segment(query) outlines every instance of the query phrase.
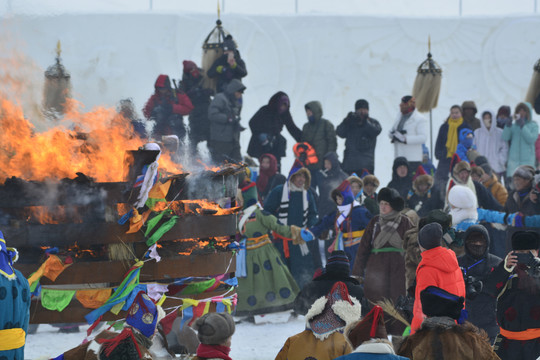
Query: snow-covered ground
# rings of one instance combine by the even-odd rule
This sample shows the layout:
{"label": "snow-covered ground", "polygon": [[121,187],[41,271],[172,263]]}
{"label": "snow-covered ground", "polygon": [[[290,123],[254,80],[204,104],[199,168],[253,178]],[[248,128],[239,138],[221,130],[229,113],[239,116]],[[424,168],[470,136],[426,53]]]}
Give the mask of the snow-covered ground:
{"label": "snow-covered ground", "polygon": [[[288,337],[305,330],[305,321],[303,315],[296,318],[292,318],[288,323],[272,324],[266,324],[256,325],[252,323],[242,322],[237,324],[235,333],[232,339],[232,346],[231,357],[236,360],[273,360]],[[40,325],[36,334],[32,335],[28,335],[25,351],[25,359],[42,359],[55,357],[68,350],[78,345],[84,340],[88,326],[80,326],[80,333],[65,334],[59,333],[57,328],[47,325]]]}

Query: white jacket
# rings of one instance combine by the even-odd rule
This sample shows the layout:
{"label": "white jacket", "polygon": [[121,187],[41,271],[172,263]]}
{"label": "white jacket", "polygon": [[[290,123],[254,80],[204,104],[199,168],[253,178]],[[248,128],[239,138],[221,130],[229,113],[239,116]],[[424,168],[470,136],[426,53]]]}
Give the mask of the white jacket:
{"label": "white jacket", "polygon": [[[423,157],[422,144],[426,144],[429,126],[427,120],[415,109],[412,114],[407,120],[404,125],[403,130],[405,130],[406,143],[394,142],[395,157],[403,156],[410,162],[421,162]],[[399,112],[396,120],[390,132],[396,131],[403,113]],[[392,139],[392,134],[388,136]]]}
{"label": "white jacket", "polygon": [[474,131],[474,143],[479,154],[485,156],[493,170],[497,173],[505,172],[508,155],[508,144],[502,138],[503,129],[498,128],[496,125],[496,119],[493,111],[487,110],[492,116],[492,127],[488,130],[482,120],[481,123],[481,127],[475,130]]}

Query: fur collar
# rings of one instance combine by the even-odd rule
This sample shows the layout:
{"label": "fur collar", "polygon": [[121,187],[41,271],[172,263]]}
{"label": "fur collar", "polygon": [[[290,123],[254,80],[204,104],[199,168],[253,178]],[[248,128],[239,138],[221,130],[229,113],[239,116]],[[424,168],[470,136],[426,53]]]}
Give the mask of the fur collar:
{"label": "fur collar", "polygon": [[395,354],[393,347],[389,343],[382,341],[378,339],[371,339],[364,342],[353,351],[355,353],[362,353],[383,354]]}
{"label": "fur collar", "polygon": [[[342,332],[346,326],[360,319],[361,315],[361,305],[358,300],[353,297],[348,296],[352,303],[352,306],[348,301],[341,300],[334,303],[331,308],[335,315],[336,315],[346,323],[344,327],[336,330]],[[328,300],[324,295],[315,301],[305,316],[306,324],[306,328],[311,330],[310,321],[317,315],[323,313],[326,304]],[[331,333],[324,334],[320,335],[313,333],[314,336],[320,340],[323,340],[328,337]]]}

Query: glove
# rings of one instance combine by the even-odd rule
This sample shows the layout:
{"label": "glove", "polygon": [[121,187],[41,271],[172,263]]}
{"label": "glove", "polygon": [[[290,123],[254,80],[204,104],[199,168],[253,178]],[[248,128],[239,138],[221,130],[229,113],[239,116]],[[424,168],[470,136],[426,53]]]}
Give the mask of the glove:
{"label": "glove", "polygon": [[269,143],[268,134],[264,133],[262,133],[258,135],[258,138],[262,146],[264,146],[268,144]]}
{"label": "glove", "polygon": [[314,238],[314,236],[312,232],[306,229],[302,229],[301,232],[301,237],[304,241],[308,242],[313,240]]}
{"label": "glove", "polygon": [[517,213],[514,218],[514,222],[513,226],[516,227],[522,227],[524,226],[524,222],[525,216],[520,212],[521,213]]}
{"label": "glove", "polygon": [[301,236],[301,231],[303,230],[299,227],[294,225],[291,225],[290,228],[292,236],[293,245],[298,245],[304,243],[305,243]]}
{"label": "glove", "polygon": [[400,132],[398,131],[397,131],[393,133],[393,138],[402,143],[406,143],[406,136]]}

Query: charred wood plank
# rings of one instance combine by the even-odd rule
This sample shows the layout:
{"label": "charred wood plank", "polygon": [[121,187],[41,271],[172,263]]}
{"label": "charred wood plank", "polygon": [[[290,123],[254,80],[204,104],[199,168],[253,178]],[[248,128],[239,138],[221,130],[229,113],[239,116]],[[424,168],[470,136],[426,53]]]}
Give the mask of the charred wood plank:
{"label": "charred wood plank", "polygon": [[[208,276],[234,272],[236,268],[236,258],[232,252],[216,252],[218,253],[196,255],[162,259],[159,263],[152,261],[145,263],[141,271],[140,278],[140,282],[149,282],[161,280],[172,280],[178,278],[194,276]],[[42,278],[40,281],[42,285],[89,284],[96,283],[109,283],[113,286],[119,284],[130,267],[130,263],[119,261],[97,261],[95,262],[83,262],[75,263],[62,272],[54,282],[46,278]],[[16,263],[15,266],[27,278],[40,267],[39,265],[31,264],[20,264]]]}
{"label": "charred wood plank", "polygon": [[[145,241],[143,232],[139,232],[131,234],[126,234],[128,225],[121,226],[115,223],[103,222],[105,223],[57,224],[49,224],[39,225],[23,224],[16,226],[6,226],[1,229],[10,246],[17,247],[23,247],[56,246],[60,247],[73,245],[76,241],[79,245],[113,244],[122,241],[128,243]],[[173,228],[163,236],[161,240],[165,241],[181,239],[203,238],[234,235],[236,232],[237,214],[220,216],[196,215],[181,217]]]}

